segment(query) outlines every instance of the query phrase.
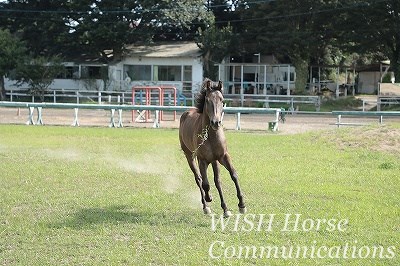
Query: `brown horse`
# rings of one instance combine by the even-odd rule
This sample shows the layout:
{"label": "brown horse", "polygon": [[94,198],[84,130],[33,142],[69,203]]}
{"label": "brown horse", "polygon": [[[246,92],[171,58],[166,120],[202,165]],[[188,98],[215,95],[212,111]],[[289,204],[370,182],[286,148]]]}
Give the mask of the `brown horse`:
{"label": "brown horse", "polygon": [[[238,181],[238,176],[231,162],[230,156],[227,151],[227,146],[222,124],[223,105],[222,82],[214,82],[205,78],[201,90],[196,98],[196,108],[185,112],[180,119],[179,137],[181,147],[187,159],[189,165],[194,175],[196,183],[200,190],[204,214],[211,214],[211,209],[207,206],[207,202],[211,202],[210,187],[207,175],[207,169],[210,162],[213,168],[215,185],[218,191],[225,217],[231,216],[231,212],[228,209],[223,196],[220,181],[220,175],[219,162],[228,170],[235,185],[239,202],[238,206],[241,213],[245,213],[246,209],[241,190]],[[197,168],[195,161],[197,157],[198,166]]]}

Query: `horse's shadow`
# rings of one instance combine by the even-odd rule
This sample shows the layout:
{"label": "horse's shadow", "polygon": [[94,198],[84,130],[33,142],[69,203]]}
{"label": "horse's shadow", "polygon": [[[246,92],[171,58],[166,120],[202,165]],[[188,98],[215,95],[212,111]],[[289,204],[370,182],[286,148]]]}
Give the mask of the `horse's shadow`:
{"label": "horse's shadow", "polygon": [[69,215],[65,220],[49,224],[49,227],[54,228],[65,228],[82,229],[101,224],[115,225],[124,224],[145,224],[153,226],[164,225],[168,225],[187,224],[192,226],[205,227],[209,226],[209,221],[206,219],[197,219],[202,216],[196,217],[197,215],[183,211],[178,213],[168,212],[158,212],[154,209],[148,210],[137,210],[131,207],[123,205],[116,205],[112,206],[99,208],[83,208]]}

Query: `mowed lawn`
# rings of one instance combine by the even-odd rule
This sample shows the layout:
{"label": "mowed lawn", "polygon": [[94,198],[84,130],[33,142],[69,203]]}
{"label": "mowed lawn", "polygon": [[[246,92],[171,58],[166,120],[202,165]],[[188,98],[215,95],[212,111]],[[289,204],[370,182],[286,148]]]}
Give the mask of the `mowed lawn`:
{"label": "mowed lawn", "polygon": [[[198,190],[179,145],[177,129],[125,129],[0,125],[0,265],[400,265],[400,152],[399,124],[380,127],[350,128],[297,135],[283,135],[264,132],[226,132],[230,152],[245,195],[248,211],[246,218],[238,215],[236,191],[226,170],[222,170],[222,181],[227,203],[234,215],[229,220],[225,219],[226,227],[223,231],[220,223],[214,229],[212,217],[202,213]],[[214,223],[222,213],[216,189],[212,184]]]}

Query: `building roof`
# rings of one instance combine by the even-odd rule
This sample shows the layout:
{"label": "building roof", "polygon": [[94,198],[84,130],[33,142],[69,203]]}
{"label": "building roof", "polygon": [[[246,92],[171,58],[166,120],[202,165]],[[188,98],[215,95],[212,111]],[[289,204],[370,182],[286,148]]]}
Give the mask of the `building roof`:
{"label": "building roof", "polygon": [[181,57],[198,57],[201,55],[201,51],[197,44],[193,42],[172,42],[168,43],[159,43],[143,45],[127,45],[126,50],[128,56],[156,57],[158,58]]}

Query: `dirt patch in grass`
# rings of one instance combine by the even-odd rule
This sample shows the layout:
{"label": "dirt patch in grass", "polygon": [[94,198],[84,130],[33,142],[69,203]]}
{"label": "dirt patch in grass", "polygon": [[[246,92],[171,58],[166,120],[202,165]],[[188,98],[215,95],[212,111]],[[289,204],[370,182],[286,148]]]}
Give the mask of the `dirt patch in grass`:
{"label": "dirt patch in grass", "polygon": [[382,125],[380,126],[368,126],[353,128],[347,128],[335,131],[327,131],[320,135],[323,140],[336,143],[337,146],[342,149],[349,148],[361,148],[381,152],[385,152],[396,155],[400,155],[400,127],[391,125]]}

